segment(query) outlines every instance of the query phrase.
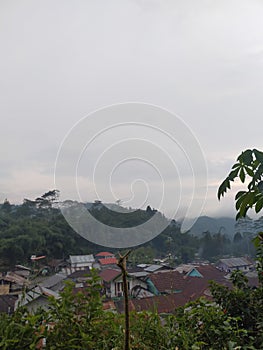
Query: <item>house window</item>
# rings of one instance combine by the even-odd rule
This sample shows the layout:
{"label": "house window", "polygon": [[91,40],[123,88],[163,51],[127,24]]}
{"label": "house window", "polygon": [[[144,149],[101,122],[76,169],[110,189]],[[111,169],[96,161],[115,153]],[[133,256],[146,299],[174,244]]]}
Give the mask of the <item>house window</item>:
{"label": "house window", "polygon": [[122,292],[123,290],[123,282],[118,282],[117,285],[117,290],[118,292]]}
{"label": "house window", "polygon": [[[124,289],[123,286],[123,282],[116,282],[115,285],[115,295],[117,296],[123,293]],[[130,284],[129,280],[127,284],[128,286],[128,291],[130,291]]]}
{"label": "house window", "polygon": [[115,285],[115,295],[119,295],[117,294],[122,293],[123,289],[123,282],[116,282]]}

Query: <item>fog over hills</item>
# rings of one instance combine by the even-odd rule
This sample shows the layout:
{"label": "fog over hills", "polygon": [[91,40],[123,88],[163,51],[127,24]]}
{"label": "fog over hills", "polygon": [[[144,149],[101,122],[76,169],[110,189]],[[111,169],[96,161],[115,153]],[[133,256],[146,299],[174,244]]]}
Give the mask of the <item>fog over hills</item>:
{"label": "fog over hills", "polygon": [[197,219],[195,223],[192,227],[190,231],[194,235],[198,236],[202,235],[203,232],[210,231],[211,235],[216,233],[221,232],[221,234],[225,234],[232,239],[235,233],[240,232],[243,236],[248,234],[256,235],[258,232],[263,231],[263,217],[256,219],[252,219],[248,217],[240,219],[236,222],[235,218],[227,217],[223,217],[215,218],[206,216],[202,216]]}
{"label": "fog over hills", "polygon": [[195,223],[191,229],[191,233],[198,236],[202,235],[202,233],[208,231],[212,234],[220,232],[227,235],[231,237],[235,235],[236,229],[235,230],[236,221],[234,218],[228,217],[215,218],[206,216],[200,216]]}

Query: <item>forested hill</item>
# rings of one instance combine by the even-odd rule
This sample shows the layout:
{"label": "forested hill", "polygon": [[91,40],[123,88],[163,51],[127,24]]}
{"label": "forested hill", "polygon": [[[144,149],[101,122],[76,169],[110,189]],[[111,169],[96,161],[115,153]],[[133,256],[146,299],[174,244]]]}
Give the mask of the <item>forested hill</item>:
{"label": "forested hill", "polygon": [[[103,248],[84,239],[73,230],[66,221],[58,208],[56,192],[51,191],[33,201],[25,199],[22,205],[13,205],[6,200],[0,207],[0,269],[4,270],[18,263],[28,264],[32,255],[44,255],[49,259],[55,258],[60,259],[66,259],[71,254],[86,254],[99,252]],[[169,253],[174,264],[193,261],[196,257],[212,260],[231,254],[241,255],[253,252],[253,245],[250,246],[250,236],[243,234],[235,235],[233,240],[228,237],[224,231],[216,226],[204,227],[201,235],[197,237],[190,232],[182,234],[180,230],[180,224],[174,220],[170,222],[167,218],[167,228],[158,236],[151,241],[139,247],[134,248],[131,258],[134,264],[141,262],[152,262],[154,258],[165,258]],[[86,204],[87,208],[95,218],[104,223],[116,227],[124,227],[137,226],[150,219],[157,211],[148,206],[146,210],[131,210],[118,207],[120,212],[116,212],[114,205],[109,208],[102,203],[97,202]],[[161,220],[166,220],[162,214],[157,212]]]}

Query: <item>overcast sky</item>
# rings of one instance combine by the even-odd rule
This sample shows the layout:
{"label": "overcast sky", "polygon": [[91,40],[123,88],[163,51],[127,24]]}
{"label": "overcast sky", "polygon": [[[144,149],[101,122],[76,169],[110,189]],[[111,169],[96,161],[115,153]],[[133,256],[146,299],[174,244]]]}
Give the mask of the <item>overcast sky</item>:
{"label": "overcast sky", "polygon": [[[12,202],[22,202],[23,198],[34,198],[54,187],[54,168],[57,152],[64,137],[77,122],[91,112],[109,105],[130,101],[148,103],[162,107],[179,116],[193,133],[201,145],[208,167],[208,194],[203,214],[221,215],[233,212],[233,200],[230,195],[219,204],[216,197],[217,187],[226,175],[238,154],[245,148],[263,148],[262,128],[263,88],[263,2],[252,0],[191,0],[114,0],[110,1],[66,0],[0,0],[0,99],[0,112],[2,124],[0,131],[0,202],[7,198]],[[165,208],[168,216],[173,210],[173,201],[168,201]],[[93,202],[94,196],[90,195],[84,198]],[[156,206],[153,193],[150,205]],[[122,181],[121,185],[125,184],[125,175]]]}

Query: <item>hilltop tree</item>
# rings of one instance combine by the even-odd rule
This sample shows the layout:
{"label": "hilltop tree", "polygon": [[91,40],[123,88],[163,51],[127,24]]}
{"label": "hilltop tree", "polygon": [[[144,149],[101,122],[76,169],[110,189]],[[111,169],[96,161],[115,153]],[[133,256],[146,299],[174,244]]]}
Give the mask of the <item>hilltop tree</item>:
{"label": "hilltop tree", "polygon": [[6,213],[10,213],[12,208],[12,206],[8,200],[6,199],[5,198],[3,205],[2,203],[2,207],[1,209]]}

